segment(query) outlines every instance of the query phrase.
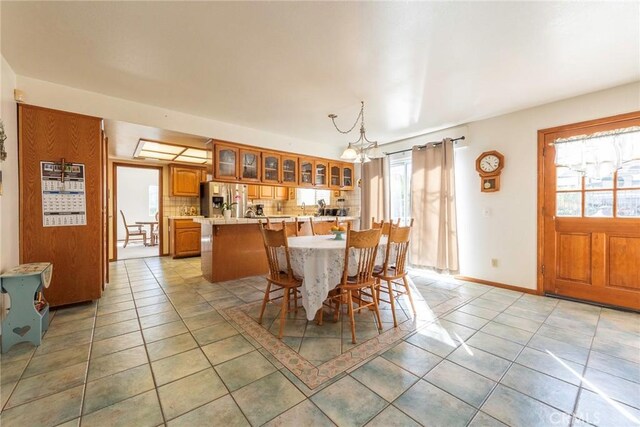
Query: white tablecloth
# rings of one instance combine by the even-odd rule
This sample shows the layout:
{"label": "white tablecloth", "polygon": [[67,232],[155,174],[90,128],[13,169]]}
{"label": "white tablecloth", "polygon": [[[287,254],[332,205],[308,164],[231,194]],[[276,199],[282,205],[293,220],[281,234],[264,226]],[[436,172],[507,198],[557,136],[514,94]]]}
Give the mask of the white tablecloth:
{"label": "white tablecloth", "polygon": [[[341,281],[344,265],[345,240],[334,240],[334,236],[310,236],[288,237],[291,265],[295,275],[304,279],[301,287],[302,303],[306,311],[308,320],[313,320],[317,311],[321,308],[323,301],[327,298],[329,291],[337,286]],[[376,258],[376,263],[381,265],[384,261],[387,237],[383,236],[378,247],[378,252]],[[355,274],[357,267],[356,253],[352,250],[349,257],[349,274]],[[284,256],[278,256],[282,268],[286,268],[286,260]]]}

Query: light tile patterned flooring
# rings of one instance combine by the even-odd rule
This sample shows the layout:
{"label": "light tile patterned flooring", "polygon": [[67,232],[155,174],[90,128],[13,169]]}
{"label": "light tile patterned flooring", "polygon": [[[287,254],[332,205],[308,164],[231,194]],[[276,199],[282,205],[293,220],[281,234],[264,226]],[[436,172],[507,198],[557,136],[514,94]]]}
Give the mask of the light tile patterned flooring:
{"label": "light tile patterned flooring", "polygon": [[150,258],[117,262],[111,265],[111,283],[100,302],[56,311],[40,348],[22,343],[1,356],[1,426],[108,425],[141,426],[266,425],[473,426],[583,426],[592,425],[615,426],[640,425],[640,315],[638,315],[415,273],[413,281],[429,306],[437,307],[452,301],[471,300],[444,313],[436,322],[421,329],[383,353],[311,391],[256,342],[223,317],[223,309],[261,299],[265,279],[255,278],[213,285],[200,278],[199,259],[177,260]]}

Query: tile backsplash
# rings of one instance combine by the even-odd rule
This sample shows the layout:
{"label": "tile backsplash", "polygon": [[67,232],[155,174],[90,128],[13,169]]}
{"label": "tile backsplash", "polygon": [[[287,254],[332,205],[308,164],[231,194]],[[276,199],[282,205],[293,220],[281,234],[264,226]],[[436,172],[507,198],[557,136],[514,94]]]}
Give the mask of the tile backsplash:
{"label": "tile backsplash", "polygon": [[[195,208],[196,215],[199,215],[200,209],[200,205],[199,198],[195,197],[179,197],[163,196],[163,216],[165,217],[189,215],[192,207]],[[185,210],[187,211],[185,214]]]}

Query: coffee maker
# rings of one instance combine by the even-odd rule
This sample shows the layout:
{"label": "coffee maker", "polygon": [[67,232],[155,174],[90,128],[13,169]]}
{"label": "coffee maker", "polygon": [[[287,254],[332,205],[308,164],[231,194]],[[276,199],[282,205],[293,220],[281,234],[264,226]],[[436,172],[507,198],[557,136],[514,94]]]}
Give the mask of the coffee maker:
{"label": "coffee maker", "polygon": [[262,204],[255,204],[255,212],[256,216],[264,216],[264,210],[263,212],[264,205]]}

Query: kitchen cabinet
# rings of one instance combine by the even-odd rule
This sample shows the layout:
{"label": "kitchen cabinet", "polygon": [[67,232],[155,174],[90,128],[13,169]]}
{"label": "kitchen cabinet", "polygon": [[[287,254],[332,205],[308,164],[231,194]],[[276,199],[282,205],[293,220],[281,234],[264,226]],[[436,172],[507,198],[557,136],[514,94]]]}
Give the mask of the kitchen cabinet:
{"label": "kitchen cabinet", "polygon": [[300,175],[298,185],[304,187],[313,187],[315,183],[315,163],[313,159],[301,157],[299,161]]}
{"label": "kitchen cabinet", "polygon": [[259,199],[272,199],[274,196],[274,187],[270,186],[259,186],[259,193],[260,195]]}
{"label": "kitchen cabinet", "polygon": [[216,180],[229,181],[238,181],[240,177],[239,170],[239,164],[240,150],[237,146],[217,143],[214,147],[214,177]]}
{"label": "kitchen cabinet", "polygon": [[206,172],[201,168],[173,165],[169,165],[170,179],[170,196],[199,197],[199,185],[206,177]]}
{"label": "kitchen cabinet", "polygon": [[263,170],[262,183],[270,183],[277,184],[281,183],[281,158],[280,154],[269,152],[262,152],[262,162]]}
{"label": "kitchen cabinet", "polygon": [[200,247],[201,237],[201,225],[190,219],[170,219],[169,223],[170,227],[170,251],[173,258],[179,258],[193,256],[199,256],[201,251]]}
{"label": "kitchen cabinet", "polygon": [[354,167],[352,164],[344,163],[342,166],[342,170],[341,177],[342,181],[341,190],[353,190],[354,186]]}
{"label": "kitchen cabinet", "polygon": [[278,186],[274,188],[274,193],[273,197],[275,200],[284,201],[288,199],[288,187]]}
{"label": "kitchen cabinet", "polygon": [[247,189],[247,198],[250,200],[260,199],[263,200],[279,200],[281,201],[288,200],[288,188],[281,186],[273,186],[253,185],[249,185]]}
{"label": "kitchen cabinet", "polygon": [[315,163],[315,180],[314,185],[317,187],[328,187],[328,162],[323,160],[315,160],[314,165]]}
{"label": "kitchen cabinet", "polygon": [[[53,264],[53,272],[49,288],[44,289],[44,295],[51,307],[96,300],[101,297],[104,283],[107,252],[104,243],[106,223],[106,170],[105,165],[107,161],[106,139],[102,137],[102,119],[93,117],[23,104],[18,104],[18,156],[7,160],[18,163],[19,207],[19,263],[48,262]],[[85,191],[83,198],[85,217],[78,225],[43,226],[43,206],[42,161],[52,162],[59,167],[65,161],[65,185],[73,168],[83,166]],[[49,193],[46,197],[55,201],[61,199],[54,193]]]}
{"label": "kitchen cabinet", "polygon": [[281,155],[282,163],[282,176],[281,183],[285,185],[290,185],[295,186],[298,182],[298,158],[294,156]]}
{"label": "kitchen cabinet", "polygon": [[247,188],[247,198],[250,200],[259,199],[260,195],[260,186],[258,185],[248,185]]}
{"label": "kitchen cabinet", "polygon": [[333,163],[329,162],[329,187],[332,189],[341,189],[342,185],[342,163]]}
{"label": "kitchen cabinet", "polygon": [[259,182],[261,179],[260,169],[261,165],[261,151],[242,148],[239,150],[240,166],[240,179],[244,182],[248,181],[251,182]]}

